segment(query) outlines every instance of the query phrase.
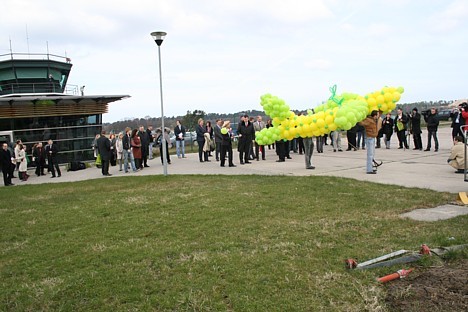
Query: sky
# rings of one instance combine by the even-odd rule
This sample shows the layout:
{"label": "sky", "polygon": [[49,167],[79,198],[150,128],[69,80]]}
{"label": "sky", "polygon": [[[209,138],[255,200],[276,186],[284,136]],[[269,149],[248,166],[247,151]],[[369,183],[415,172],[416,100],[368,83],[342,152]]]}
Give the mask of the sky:
{"label": "sky", "polygon": [[73,67],[67,83],[85,87],[85,95],[130,95],[130,98],[110,104],[108,113],[103,116],[104,122],[147,117],[161,117],[161,111],[158,48],[149,33],[163,30],[168,33],[161,47],[164,116],[183,116],[189,111],[202,110],[208,113],[231,113],[250,110],[261,110],[260,96],[269,93],[284,99],[291,109],[304,110],[317,106],[330,97],[329,87],[337,84],[337,93],[348,92],[363,94],[379,90],[385,86],[403,86],[405,90],[400,102],[451,100],[468,97],[468,0],[287,0],[238,0],[234,1],[194,0],[79,0],[3,0],[0,15],[0,54],[10,53],[10,42],[13,53],[48,53],[71,57]]}

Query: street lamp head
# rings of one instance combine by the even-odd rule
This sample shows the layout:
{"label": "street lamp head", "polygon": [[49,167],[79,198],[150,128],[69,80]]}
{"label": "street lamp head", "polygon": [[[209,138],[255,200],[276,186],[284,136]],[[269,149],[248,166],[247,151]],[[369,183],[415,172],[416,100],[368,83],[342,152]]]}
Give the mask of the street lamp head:
{"label": "street lamp head", "polygon": [[160,46],[162,43],[167,33],[165,32],[157,31],[159,32],[152,32],[151,35],[158,46]]}

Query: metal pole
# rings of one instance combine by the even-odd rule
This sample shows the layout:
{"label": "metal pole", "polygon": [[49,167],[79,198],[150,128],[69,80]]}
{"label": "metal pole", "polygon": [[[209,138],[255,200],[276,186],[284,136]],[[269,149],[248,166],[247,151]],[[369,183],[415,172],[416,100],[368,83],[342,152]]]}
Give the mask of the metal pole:
{"label": "metal pole", "polygon": [[167,167],[167,154],[168,152],[166,148],[166,142],[164,134],[165,134],[164,116],[163,103],[163,99],[162,80],[161,59],[160,45],[158,45],[159,65],[160,86],[160,90],[161,110],[161,117],[162,129],[161,127],[162,135],[161,142],[162,146],[163,166],[163,170],[164,176],[168,176]]}

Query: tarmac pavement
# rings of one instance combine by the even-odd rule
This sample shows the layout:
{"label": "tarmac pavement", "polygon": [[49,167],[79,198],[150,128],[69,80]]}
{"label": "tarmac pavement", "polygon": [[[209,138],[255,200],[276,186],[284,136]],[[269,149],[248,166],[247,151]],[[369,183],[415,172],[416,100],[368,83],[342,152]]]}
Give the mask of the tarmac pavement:
{"label": "tarmac pavement", "polygon": [[[454,174],[455,170],[446,163],[452,145],[451,136],[451,128],[439,128],[438,134],[439,144],[439,152],[413,150],[412,136],[409,149],[398,149],[398,141],[396,135],[392,136],[391,149],[386,149],[382,139],[382,148],[376,150],[375,160],[383,161],[383,165],[378,168],[378,173],[374,175],[366,175],[366,150],[346,151],[347,142],[344,134],[342,138],[342,146],[343,152],[334,152],[330,145],[324,146],[324,153],[319,154],[314,151],[312,162],[316,169],[312,170],[306,170],[304,156],[291,152],[292,159],[282,163],[276,163],[277,157],[274,150],[266,150],[266,160],[254,161],[250,164],[240,165],[237,151],[234,151],[234,163],[238,167],[221,167],[214,157],[210,157],[211,162],[199,163],[197,153],[186,154],[187,158],[179,159],[175,155],[171,155],[172,164],[168,165],[168,175],[181,174],[198,174],[209,175],[213,174],[236,175],[244,174],[257,175],[313,176],[335,176],[367,181],[384,184],[389,184],[430,189],[436,191],[456,193],[468,190],[468,183],[464,181],[464,174]],[[53,179],[48,176],[35,177],[33,170],[29,170],[30,178],[25,183],[13,178],[13,182],[17,186],[33,184],[70,182],[100,178],[110,179],[121,176],[162,175],[164,170],[159,157],[148,161],[150,167],[135,173],[131,172],[127,173],[118,170],[118,166],[110,167],[109,172],[114,176],[110,177],[103,177],[99,168],[93,168],[72,172],[68,172],[62,168],[62,177]],[[427,140],[427,131],[423,131],[423,143],[425,148]]]}

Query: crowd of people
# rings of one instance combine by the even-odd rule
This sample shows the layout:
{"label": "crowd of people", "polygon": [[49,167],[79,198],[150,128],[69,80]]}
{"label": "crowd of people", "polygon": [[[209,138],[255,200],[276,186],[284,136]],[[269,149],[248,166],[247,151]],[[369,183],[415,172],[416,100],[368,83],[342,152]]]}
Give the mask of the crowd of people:
{"label": "crowd of people", "polygon": [[[17,140],[15,144],[3,143],[0,152],[0,165],[2,170],[5,187],[13,185],[12,180],[14,178],[19,178],[20,181],[27,181],[30,176],[27,171],[28,169],[29,158],[26,152],[26,147],[21,140]],[[57,156],[59,152],[57,145],[50,139],[45,147],[40,143],[35,144],[32,148],[32,162],[35,166],[35,174],[38,176],[46,175],[45,170],[47,168],[48,173],[51,173],[51,178],[61,177],[61,171],[58,162]],[[18,177],[14,176],[15,169],[18,173]]]}
{"label": "crowd of people", "polygon": [[[328,144],[328,138],[334,152],[344,152],[340,142],[344,131],[337,130],[319,137],[295,138],[289,141],[279,140],[269,145],[259,145],[255,140],[255,133],[272,126],[271,119],[264,123],[262,116],[250,117],[246,114],[241,116],[236,131],[232,130],[230,121],[219,119],[212,125],[210,121],[199,120],[195,130],[198,147],[198,157],[200,162],[210,162],[210,157],[214,157],[223,168],[228,160],[228,167],[234,167],[233,143],[236,139],[239,165],[251,164],[253,160],[266,160],[266,148],[275,150],[279,163],[292,158],[290,152],[305,156],[305,169],[316,169],[311,160],[315,148],[318,153],[323,153],[323,146]],[[347,142],[347,151],[367,150],[366,173],[376,175],[378,165],[375,159],[375,149],[380,148],[382,139],[386,149],[390,149],[392,136],[396,134],[399,149],[409,149],[408,137],[413,137],[414,150],[423,151],[421,119],[425,119],[427,131],[427,143],[424,151],[431,151],[434,141],[434,153],[440,149],[437,134],[439,123],[435,107],[420,113],[415,107],[410,113],[404,114],[401,109],[397,109],[395,118],[389,113],[383,117],[379,111],[374,111],[364,120],[358,123],[346,132]],[[161,163],[171,164],[169,149],[172,147],[169,128],[153,130],[153,126],[141,126],[137,129],[127,128],[118,134],[102,132],[96,136],[92,146],[96,160],[96,165],[100,168],[104,176],[111,176],[109,166],[119,166],[119,171],[136,172],[148,167],[148,160],[153,158],[153,149],[156,144],[160,151]],[[15,145],[4,143],[0,152],[4,184],[10,187],[16,169],[20,181],[26,181],[29,177],[27,171],[28,158],[25,145],[19,139]],[[452,125],[452,138],[454,142],[448,162],[459,173],[464,172],[464,138],[461,128],[468,119],[468,103],[463,103],[451,113]],[[32,147],[32,161],[35,165],[35,174],[39,176],[46,175],[45,170],[54,178],[62,176],[57,160],[58,146],[50,139],[45,146],[40,142]],[[178,119],[173,130],[175,135],[176,155],[179,159],[186,158],[185,149],[186,129]],[[163,159],[163,143],[166,149],[166,159]]]}

